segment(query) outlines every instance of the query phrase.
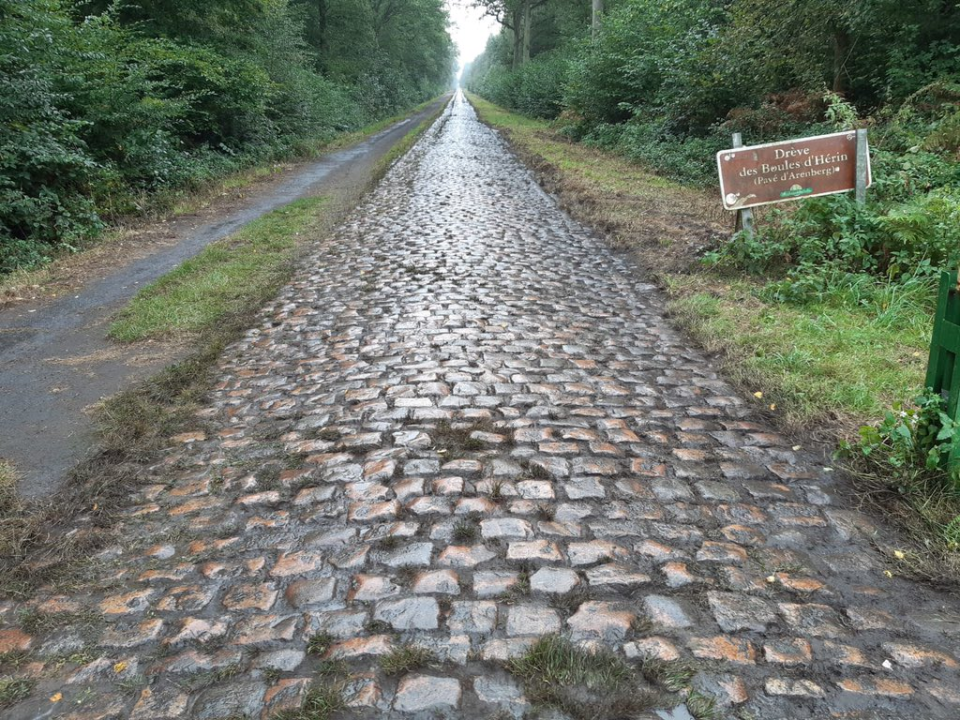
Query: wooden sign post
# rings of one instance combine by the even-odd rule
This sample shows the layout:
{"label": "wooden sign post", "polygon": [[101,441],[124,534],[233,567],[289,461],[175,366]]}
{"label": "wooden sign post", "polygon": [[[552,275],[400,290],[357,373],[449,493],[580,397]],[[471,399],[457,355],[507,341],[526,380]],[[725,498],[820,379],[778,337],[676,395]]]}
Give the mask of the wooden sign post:
{"label": "wooden sign post", "polygon": [[[751,209],[747,208],[737,211],[737,217],[735,225],[735,231],[741,230],[751,237],[754,235],[753,212]],[[741,133],[738,132],[733,134],[733,148],[742,148],[743,146]]]}

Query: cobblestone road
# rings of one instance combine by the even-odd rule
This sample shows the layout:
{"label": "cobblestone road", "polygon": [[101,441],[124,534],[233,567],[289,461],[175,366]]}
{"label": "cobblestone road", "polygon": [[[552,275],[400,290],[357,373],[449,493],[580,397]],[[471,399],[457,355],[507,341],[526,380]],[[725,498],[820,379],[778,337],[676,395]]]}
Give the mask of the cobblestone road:
{"label": "cobblestone road", "polygon": [[[39,680],[32,697],[7,711],[8,717],[265,718],[299,703],[322,661],[306,651],[310,638],[327,636],[326,659],[346,659],[354,675],[346,693],[358,717],[518,718],[531,711],[522,690],[496,662],[523,652],[542,634],[558,633],[629,657],[687,658],[699,669],[694,686],[717,697],[722,716],[749,718],[955,718],[960,716],[960,603],[885,574],[872,521],[845,505],[833,476],[765,425],[664,317],[662,299],[626,262],[561,213],[460,97],[446,114],[264,313],[262,324],[227,351],[211,404],[199,414],[205,430],[180,437],[125,515],[124,544],[101,554],[98,582],[75,593],[1,607],[0,651],[30,650],[32,662],[16,670]],[[376,659],[404,642],[430,647],[443,661],[405,676],[386,677]]]}

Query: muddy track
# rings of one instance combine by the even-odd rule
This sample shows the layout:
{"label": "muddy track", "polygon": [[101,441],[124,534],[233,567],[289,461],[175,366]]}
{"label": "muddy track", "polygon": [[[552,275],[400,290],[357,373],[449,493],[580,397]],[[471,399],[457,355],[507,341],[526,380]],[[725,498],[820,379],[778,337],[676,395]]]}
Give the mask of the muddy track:
{"label": "muddy track", "polygon": [[258,184],[239,196],[215,203],[201,212],[142,227],[137,234],[143,241],[123,249],[123,260],[107,258],[88,269],[83,285],[56,299],[22,303],[0,310],[0,459],[12,461],[21,473],[20,493],[29,498],[50,494],[61,486],[67,473],[88,450],[94,440],[90,410],[102,400],[151,375],[189,349],[172,344],[146,343],[122,347],[105,338],[110,319],[142,288],[200,252],[206,245],[231,235],[254,220],[301,197],[328,196],[328,208],[343,217],[371,185],[379,162],[410,130],[437,111],[444,99],[358,144],[298,166],[267,183]]}

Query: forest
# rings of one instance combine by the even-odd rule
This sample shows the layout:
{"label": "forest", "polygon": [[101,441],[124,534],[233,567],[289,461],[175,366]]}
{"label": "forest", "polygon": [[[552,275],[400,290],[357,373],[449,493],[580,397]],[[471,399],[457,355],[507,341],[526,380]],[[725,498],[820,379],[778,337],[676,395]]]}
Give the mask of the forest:
{"label": "forest", "polygon": [[359,128],[424,101],[450,86],[457,63],[443,0],[0,0],[0,273],[40,265],[56,253],[79,246],[101,232],[106,222],[140,211],[165,192],[186,191],[240,168],[312,151],[339,134]]}
{"label": "forest", "polygon": [[477,0],[503,24],[502,32],[490,40],[485,53],[464,71],[464,86],[494,103],[536,117],[552,119],[573,139],[617,152],[650,167],[667,178],[705,187],[716,186],[715,152],[730,146],[732,133],[741,132],[747,145],[855,127],[869,127],[876,180],[867,209],[856,208],[846,195],[802,204],[797,212],[764,225],[759,237],[740,236],[713,258],[755,272],[786,271],[785,281],[772,291],[795,296],[822,294],[840,278],[867,273],[893,279],[931,273],[957,259],[960,239],[960,2],[949,0],[609,0],[591,24],[591,3],[577,0]]}

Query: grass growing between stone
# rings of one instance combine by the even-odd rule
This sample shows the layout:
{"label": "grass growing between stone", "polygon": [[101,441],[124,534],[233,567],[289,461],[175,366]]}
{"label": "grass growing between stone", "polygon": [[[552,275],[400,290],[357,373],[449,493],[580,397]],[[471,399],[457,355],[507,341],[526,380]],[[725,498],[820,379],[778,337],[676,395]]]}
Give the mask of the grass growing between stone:
{"label": "grass growing between stone", "polygon": [[437,661],[437,655],[432,651],[419,645],[405,644],[393,649],[388,653],[380,657],[379,664],[384,673],[390,676],[398,676],[414,670],[423,668]]}
{"label": "grass growing between stone", "polygon": [[29,679],[17,678],[4,678],[0,677],[0,708],[11,706],[27,698],[31,693],[35,682]]}
{"label": "grass growing between stone", "polygon": [[558,636],[552,635],[541,638],[524,655],[506,662],[506,669],[523,682],[526,695],[532,703],[557,709],[579,720],[613,720],[638,714],[656,705],[658,694],[645,686],[643,680],[629,664],[611,653],[603,651],[591,654]]}
{"label": "grass growing between stone", "polygon": [[299,709],[281,711],[273,716],[274,720],[328,720],[336,713],[346,708],[346,702],[344,698],[342,685],[323,683],[319,683],[312,686],[308,691]]}

